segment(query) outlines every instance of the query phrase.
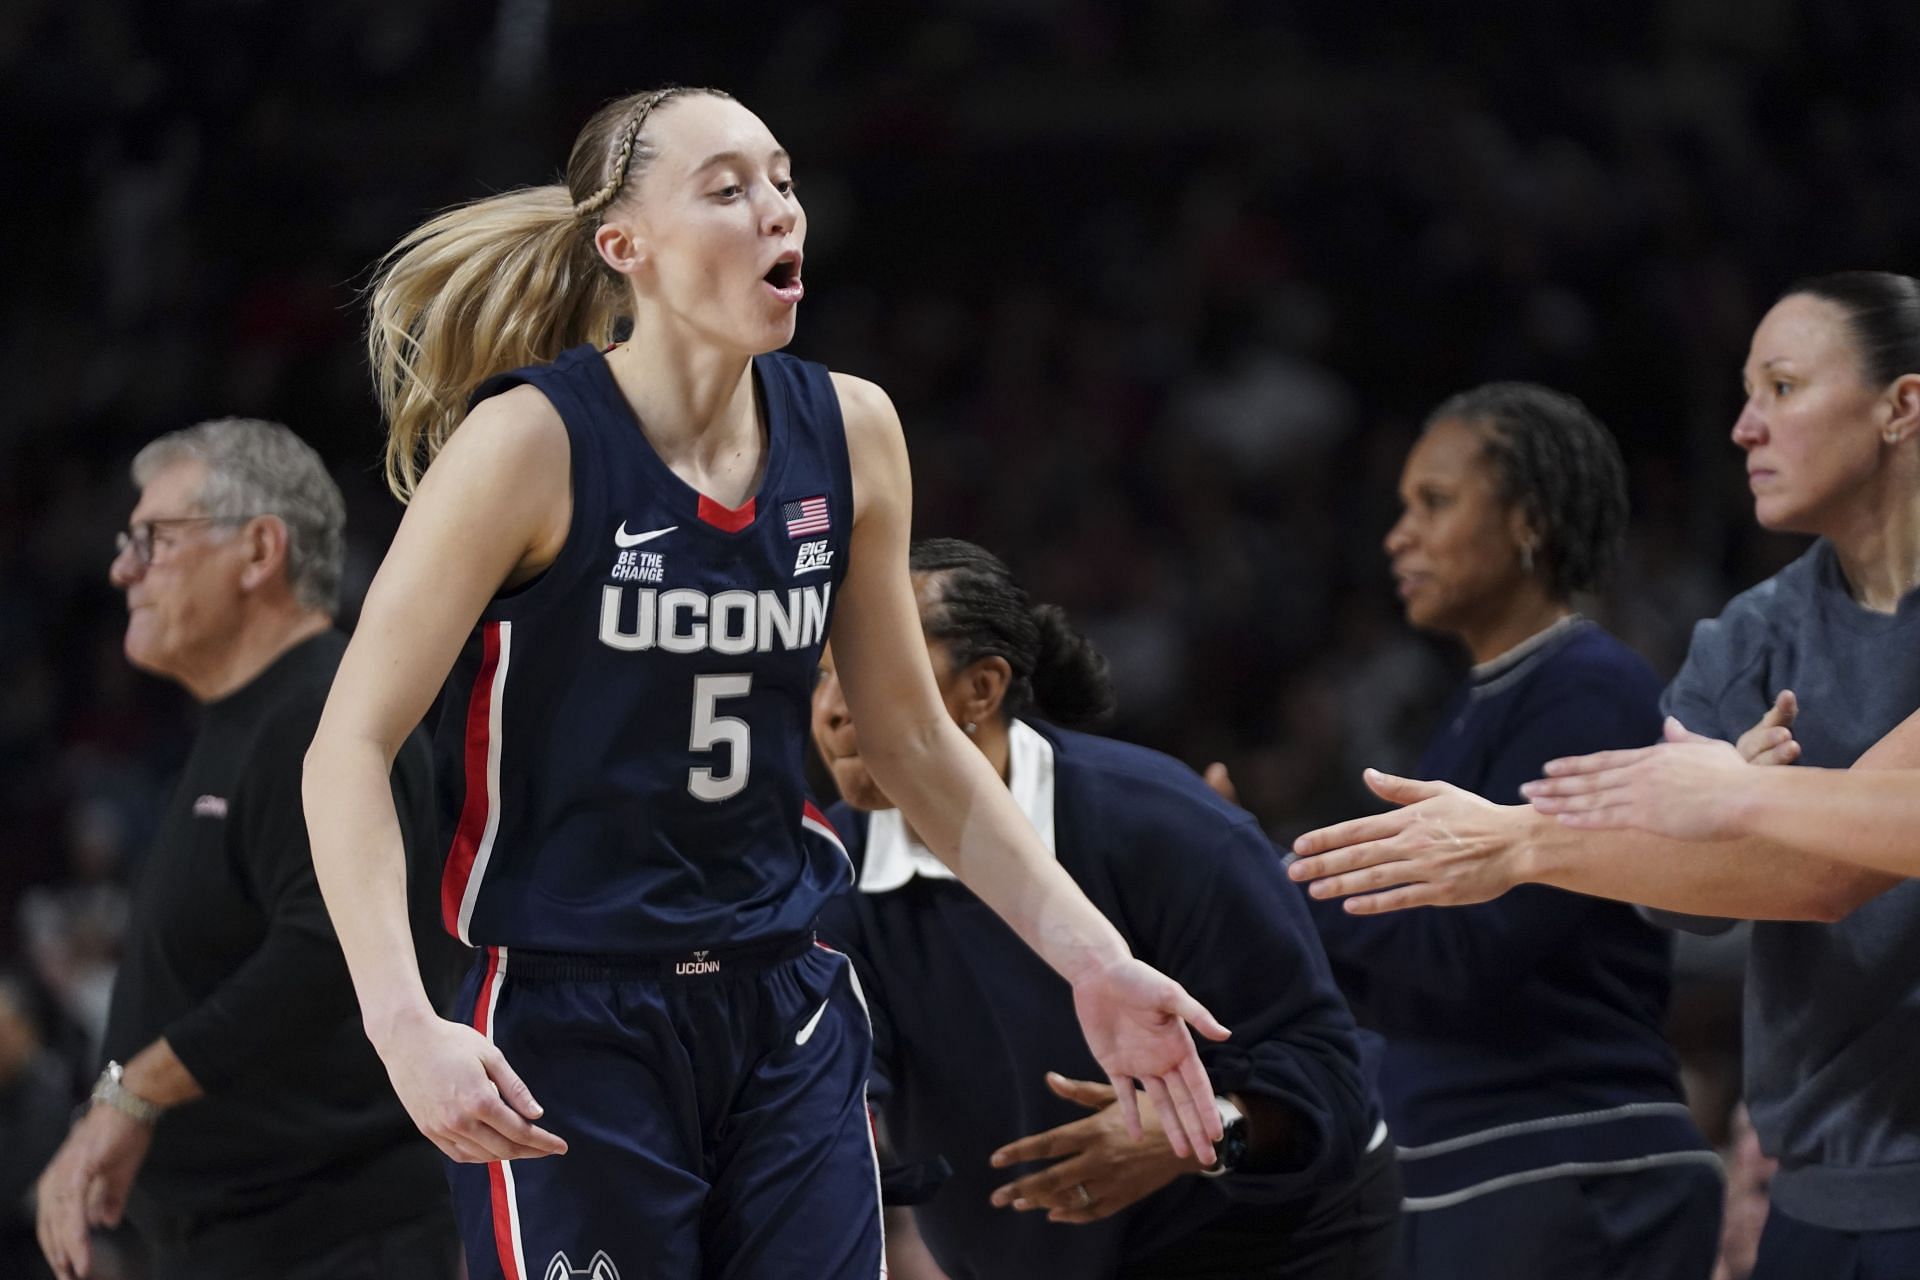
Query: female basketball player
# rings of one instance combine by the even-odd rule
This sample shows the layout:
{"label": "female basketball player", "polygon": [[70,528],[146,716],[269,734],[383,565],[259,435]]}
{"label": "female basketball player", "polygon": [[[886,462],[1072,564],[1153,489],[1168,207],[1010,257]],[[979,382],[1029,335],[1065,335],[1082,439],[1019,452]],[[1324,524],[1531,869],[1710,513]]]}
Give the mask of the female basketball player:
{"label": "female basketball player", "polygon": [[[1363,1022],[1386,1037],[1378,1081],[1407,1187],[1405,1239],[1410,1280],[1614,1280],[1705,1280],[1715,1258],[1722,1187],[1717,1160],[1689,1116],[1662,1023],[1670,985],[1670,940],[1627,906],[1534,886],[1469,910],[1362,919],[1315,899],[1314,912],[1330,957]],[[1402,514],[1385,541],[1409,623],[1460,639],[1475,664],[1425,751],[1420,773],[1508,803],[1555,756],[1657,740],[1659,681],[1641,657],[1573,609],[1572,595],[1592,588],[1615,556],[1628,514],[1625,470],[1612,435],[1575,399],[1532,384],[1490,384],[1453,397],[1434,412],[1401,473]]]}
{"label": "female basketball player", "polygon": [[[1529,807],[1501,808],[1447,786],[1371,775],[1376,791],[1407,808],[1308,834],[1294,873],[1325,896],[1367,892],[1346,905],[1355,914],[1484,901],[1526,881],[1678,911],[1755,919],[1747,982],[1747,1102],[1765,1151],[1781,1160],[1754,1280],[1827,1275],[1886,1280],[1920,1274],[1920,1127],[1898,1117],[1920,1116],[1920,1081],[1910,1069],[1911,1047],[1920,1030],[1920,889],[1881,872],[1841,865],[1767,838],[1685,844],[1640,832],[1576,831]],[[1805,555],[1698,626],[1686,664],[1666,693],[1665,708],[1690,729],[1727,741],[1790,688],[1799,696],[1793,727],[1804,763],[1826,768],[1920,768],[1920,733],[1888,733],[1920,704],[1920,280],[1886,273],[1851,272],[1817,278],[1790,289],[1757,326],[1744,370],[1747,399],[1732,432],[1745,457],[1758,522],[1770,529],[1818,535]]]}
{"label": "female basketball player", "polygon": [[1137,946],[1235,1023],[1234,1041],[1205,1052],[1223,1116],[1234,1117],[1215,1170],[1173,1154],[1157,1131],[1129,1141],[1107,1087],[1075,1079],[1093,1068],[1074,1029],[1066,991],[921,844],[867,767],[865,727],[850,714],[829,652],[813,702],[813,738],[845,801],[829,812],[860,866],[856,888],[839,896],[822,917],[822,932],[851,956],[871,1001],[876,1029],[875,1098],[896,1154],[913,1162],[945,1157],[953,1176],[914,1212],[922,1238],[954,1280],[1384,1280],[1398,1274],[1399,1181],[1374,1098],[1364,1079],[1352,1022],[1299,896],[1256,820],[1217,797],[1191,769],[1153,751],[1066,728],[1102,719],[1114,704],[1104,661],[1055,607],[1033,605],[1000,560],[972,543],[940,538],[914,544],[910,561],[932,664],[945,705],[1074,878]]}
{"label": "female basketball player", "polygon": [[[591,119],[574,144],[565,184],[513,192],[445,213],[407,237],[388,259],[373,296],[370,348],[389,428],[389,479],[411,506],[374,583],[307,762],[306,800],[318,871],[373,1039],[412,1118],[450,1157],[470,1263],[477,1278],[572,1274],[873,1277],[882,1265],[875,1173],[863,1095],[871,1037],[844,959],[811,944],[812,919],[846,878],[844,850],[804,796],[800,761],[813,673],[828,632],[873,746],[872,767],[930,843],[1073,987],[1082,1029],[1135,1127],[1138,1080],[1178,1149],[1208,1158],[1222,1127],[1184,1019],[1216,1039],[1227,1033],[1176,984],[1131,958],[1120,936],[1059,869],[983,760],[943,712],[928,669],[906,567],[911,488],[900,424],[875,386],[773,353],[793,336],[806,226],[787,154],[755,115],[717,90],[666,89],[615,101]],[[450,848],[442,903],[449,927],[484,951],[451,1021],[429,1007],[411,958],[387,762],[444,680],[438,742]],[[633,338],[602,353],[623,314]]]}

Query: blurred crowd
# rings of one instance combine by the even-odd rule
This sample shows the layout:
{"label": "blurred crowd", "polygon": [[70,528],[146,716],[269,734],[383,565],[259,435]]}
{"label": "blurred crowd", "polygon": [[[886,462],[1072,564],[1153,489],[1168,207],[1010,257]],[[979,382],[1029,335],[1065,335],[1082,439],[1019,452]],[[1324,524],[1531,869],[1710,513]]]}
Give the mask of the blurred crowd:
{"label": "blurred crowd", "polygon": [[[1488,378],[1536,379],[1581,395],[1622,439],[1634,477],[1630,559],[1592,610],[1670,675],[1695,620],[1795,550],[1754,530],[1729,431],[1747,335],[1769,301],[1794,277],[1854,265],[1912,272],[1920,232],[1920,98],[1908,69],[1920,46],[1920,7],[1865,0],[1673,0],[1378,7],[1234,0],[979,0],[651,6],[596,0],[348,0],[303,7],[244,0],[15,0],[0,11],[10,279],[0,305],[0,790],[0,967],[44,1051],[0,1056],[0,1092],[91,1075],[131,874],[188,730],[178,692],[126,668],[106,565],[133,496],[126,461],[152,435],[213,415],[283,419],[330,459],[350,500],[350,598],[363,588],[398,515],[377,480],[380,429],[365,375],[357,291],[377,257],[429,209],[557,173],[574,126],[603,98],[662,81],[721,84],[764,115],[791,151],[811,225],[799,354],[878,380],[899,403],[914,455],[918,533],[963,535],[999,551],[1038,595],[1065,605],[1113,660],[1122,704],[1116,731],[1192,761],[1230,760],[1245,802],[1282,834],[1362,809],[1361,765],[1406,765],[1462,660],[1399,622],[1380,550],[1403,454],[1428,408]],[[1699,1013],[1701,1052],[1729,1052],[1731,1029]]]}

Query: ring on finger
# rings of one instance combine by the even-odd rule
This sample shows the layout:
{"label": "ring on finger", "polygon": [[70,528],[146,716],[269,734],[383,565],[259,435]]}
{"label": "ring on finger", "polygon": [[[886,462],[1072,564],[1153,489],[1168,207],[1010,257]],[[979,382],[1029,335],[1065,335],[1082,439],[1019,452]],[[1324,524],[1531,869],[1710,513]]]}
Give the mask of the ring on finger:
{"label": "ring on finger", "polygon": [[1078,1198],[1077,1207],[1081,1209],[1090,1208],[1094,1203],[1094,1199],[1083,1183],[1076,1183],[1074,1189]]}

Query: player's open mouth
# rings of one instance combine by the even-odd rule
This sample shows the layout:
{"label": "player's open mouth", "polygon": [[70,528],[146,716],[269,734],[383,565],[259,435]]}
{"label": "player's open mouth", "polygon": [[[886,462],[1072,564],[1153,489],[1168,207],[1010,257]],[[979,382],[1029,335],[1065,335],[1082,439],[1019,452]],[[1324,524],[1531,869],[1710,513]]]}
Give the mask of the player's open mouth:
{"label": "player's open mouth", "polygon": [[800,259],[797,255],[782,256],[763,277],[764,282],[785,302],[798,302],[805,292],[800,275]]}

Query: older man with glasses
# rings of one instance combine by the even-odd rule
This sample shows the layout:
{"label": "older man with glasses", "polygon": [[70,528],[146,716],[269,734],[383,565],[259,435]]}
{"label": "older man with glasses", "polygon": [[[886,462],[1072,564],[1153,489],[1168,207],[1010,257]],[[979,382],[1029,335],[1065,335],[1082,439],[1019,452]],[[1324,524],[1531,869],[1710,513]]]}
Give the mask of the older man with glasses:
{"label": "older man with glasses", "polygon": [[[129,606],[124,651],[136,668],[181,683],[203,707],[197,735],[141,875],[105,1040],[106,1064],[84,1113],[38,1183],[37,1229],[43,1251],[62,1280],[91,1271],[90,1229],[130,1216],[151,1250],[155,1280],[457,1275],[457,1243],[439,1157],[404,1114],[362,1029],[351,985],[314,877],[301,804],[301,765],[346,641],[333,625],[343,558],[344,501],[316,453],[282,425],[232,419],[203,423],[152,441],[132,464],[140,495],[109,572]],[[446,996],[463,968],[461,949],[438,930],[430,751],[418,733],[396,759],[392,782],[410,854],[410,900],[423,975]]]}

